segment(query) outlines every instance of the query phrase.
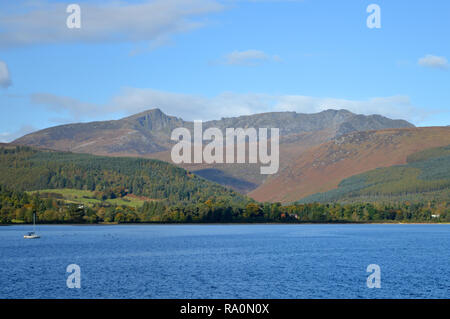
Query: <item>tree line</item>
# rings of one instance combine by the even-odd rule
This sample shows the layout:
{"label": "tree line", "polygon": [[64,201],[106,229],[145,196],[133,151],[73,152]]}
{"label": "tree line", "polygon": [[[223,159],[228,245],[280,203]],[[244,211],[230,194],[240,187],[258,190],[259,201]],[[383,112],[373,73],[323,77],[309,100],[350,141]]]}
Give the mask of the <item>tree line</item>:
{"label": "tree line", "polygon": [[138,208],[120,205],[109,205],[97,204],[90,206],[65,202],[61,198],[51,197],[44,198],[38,193],[29,194],[25,192],[10,190],[0,185],[0,224],[23,223],[31,223],[33,219],[33,214],[36,214],[38,223],[81,223],[85,224],[108,223],[254,223],[335,223],[358,222],[362,223],[373,222],[450,222],[450,204],[445,202],[396,203],[322,204],[318,203],[302,204],[295,204],[284,206],[279,203],[258,203],[250,200],[245,203],[236,203],[225,198],[216,198],[212,197],[204,202],[171,204],[167,201],[159,200],[148,201]]}

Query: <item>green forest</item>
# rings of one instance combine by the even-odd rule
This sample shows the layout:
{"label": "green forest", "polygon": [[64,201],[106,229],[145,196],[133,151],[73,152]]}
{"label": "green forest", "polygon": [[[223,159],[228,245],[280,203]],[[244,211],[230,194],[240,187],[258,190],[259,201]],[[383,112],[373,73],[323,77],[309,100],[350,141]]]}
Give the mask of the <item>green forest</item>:
{"label": "green forest", "polygon": [[73,189],[93,191],[100,197],[107,198],[123,197],[128,194],[145,197],[151,200],[163,199],[172,204],[204,202],[211,198],[224,198],[233,202],[244,202],[248,200],[243,196],[218,184],[210,182],[183,169],[162,161],[136,158],[112,157],[104,157],[85,154],[79,154],[50,151],[40,151],[27,147],[18,146],[8,148],[4,147],[0,148],[0,184],[14,190],[25,191],[48,189]]}

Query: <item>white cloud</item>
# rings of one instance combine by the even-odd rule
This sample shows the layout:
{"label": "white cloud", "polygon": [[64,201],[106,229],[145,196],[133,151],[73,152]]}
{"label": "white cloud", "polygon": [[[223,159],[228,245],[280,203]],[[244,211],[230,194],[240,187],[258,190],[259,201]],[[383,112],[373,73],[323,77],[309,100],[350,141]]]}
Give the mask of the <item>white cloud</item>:
{"label": "white cloud", "polygon": [[30,95],[30,99],[31,103],[45,106],[48,110],[57,112],[66,111],[70,114],[72,120],[79,120],[87,116],[97,116],[100,106],[92,103],[85,103],[73,98],[61,96],[45,93],[36,93]]}
{"label": "white cloud", "polygon": [[259,50],[247,50],[245,51],[234,51],[224,56],[223,62],[224,64],[233,65],[255,66],[265,61],[272,60],[278,62],[280,61],[280,57],[277,55],[271,56]]}
{"label": "white cloud", "polygon": [[418,60],[418,64],[424,67],[434,68],[439,69],[447,70],[450,66],[446,58],[429,54],[424,57],[423,57]]}
{"label": "white cloud", "polygon": [[427,115],[432,114],[431,110],[426,111],[413,105],[407,96],[376,97],[363,100],[357,100],[315,97],[298,95],[275,95],[255,93],[239,94],[241,93],[225,92],[213,97],[208,97],[200,95],[182,94],[144,88],[124,88],[119,94],[113,97],[106,103],[102,105],[83,102],[67,97],[61,97],[49,94],[36,94],[31,98],[33,103],[43,105],[50,110],[69,113],[73,120],[81,120],[104,119],[106,114],[121,116],[133,114],[153,108],[159,108],[167,114],[180,117],[186,120],[208,120],[266,112],[283,111],[295,111],[301,113],[314,113],[329,109],[346,109],[355,113],[368,115],[373,114],[379,114],[395,119],[406,119],[418,125]]}
{"label": "white cloud", "polygon": [[181,117],[186,120],[190,120],[199,119],[204,120],[236,115],[240,115],[251,114],[255,112],[270,111],[270,106],[269,104],[270,96],[261,94],[238,94],[226,92],[212,98],[199,95],[194,95],[174,93],[149,89],[125,88],[118,96],[114,97],[110,103],[108,109],[114,112],[125,112],[131,114],[157,107],[161,109],[168,114]]}
{"label": "white cloud", "polygon": [[181,117],[186,120],[202,119],[207,120],[258,113],[278,111],[295,111],[301,113],[314,113],[329,109],[345,109],[358,114],[380,114],[395,119],[404,119],[417,122],[427,115],[413,105],[408,96],[377,97],[364,100],[357,100],[315,97],[296,95],[274,95],[258,93],[250,93],[242,94],[227,92],[211,97],[167,92],[149,89],[126,88],[119,95],[113,98],[108,109],[115,112],[122,111],[130,113],[136,113],[151,108],[158,107],[169,114]]}
{"label": "white cloud", "polygon": [[20,129],[14,132],[4,132],[0,133],[0,142],[3,143],[8,143],[13,141],[18,138],[35,131],[38,130],[34,127],[29,125],[23,125]]}
{"label": "white cloud", "polygon": [[12,83],[8,67],[6,63],[2,61],[0,61],[0,86],[4,88],[5,88],[9,87]]}
{"label": "white cloud", "polygon": [[122,1],[106,2],[79,2],[81,9],[81,29],[67,29],[66,20],[69,15],[66,11],[67,5],[71,2],[61,3],[38,1],[30,3],[26,2],[19,7],[15,7],[7,12],[0,13],[0,47],[9,47],[40,44],[84,42],[150,42],[155,41],[159,43],[171,34],[188,31],[203,25],[198,18],[210,13],[219,11],[223,9],[223,5],[214,0],[149,0],[136,3],[127,3]]}

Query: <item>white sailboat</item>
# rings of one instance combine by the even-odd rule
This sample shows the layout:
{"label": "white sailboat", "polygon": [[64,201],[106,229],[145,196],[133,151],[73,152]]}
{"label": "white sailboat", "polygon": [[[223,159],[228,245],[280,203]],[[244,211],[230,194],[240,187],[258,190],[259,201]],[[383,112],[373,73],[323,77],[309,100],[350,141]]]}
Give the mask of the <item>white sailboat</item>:
{"label": "white sailboat", "polygon": [[36,234],[35,229],[35,218],[36,216],[34,212],[33,217],[33,232],[29,232],[25,235],[24,236],[25,239],[36,239],[40,238],[40,236]]}

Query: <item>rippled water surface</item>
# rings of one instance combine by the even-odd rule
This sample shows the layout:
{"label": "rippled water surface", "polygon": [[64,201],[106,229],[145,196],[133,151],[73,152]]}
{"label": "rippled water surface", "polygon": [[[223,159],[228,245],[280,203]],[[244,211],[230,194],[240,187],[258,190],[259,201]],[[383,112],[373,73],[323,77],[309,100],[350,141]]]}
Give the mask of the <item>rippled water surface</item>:
{"label": "rippled water surface", "polygon": [[[450,225],[114,225],[109,226],[38,226],[37,231],[43,237],[35,240],[22,239],[31,226],[0,226],[0,298],[450,298]],[[378,264],[381,268],[381,289],[369,289],[366,285],[367,274],[366,267],[370,264]],[[66,268],[71,263],[81,267],[81,289],[68,289]]]}

